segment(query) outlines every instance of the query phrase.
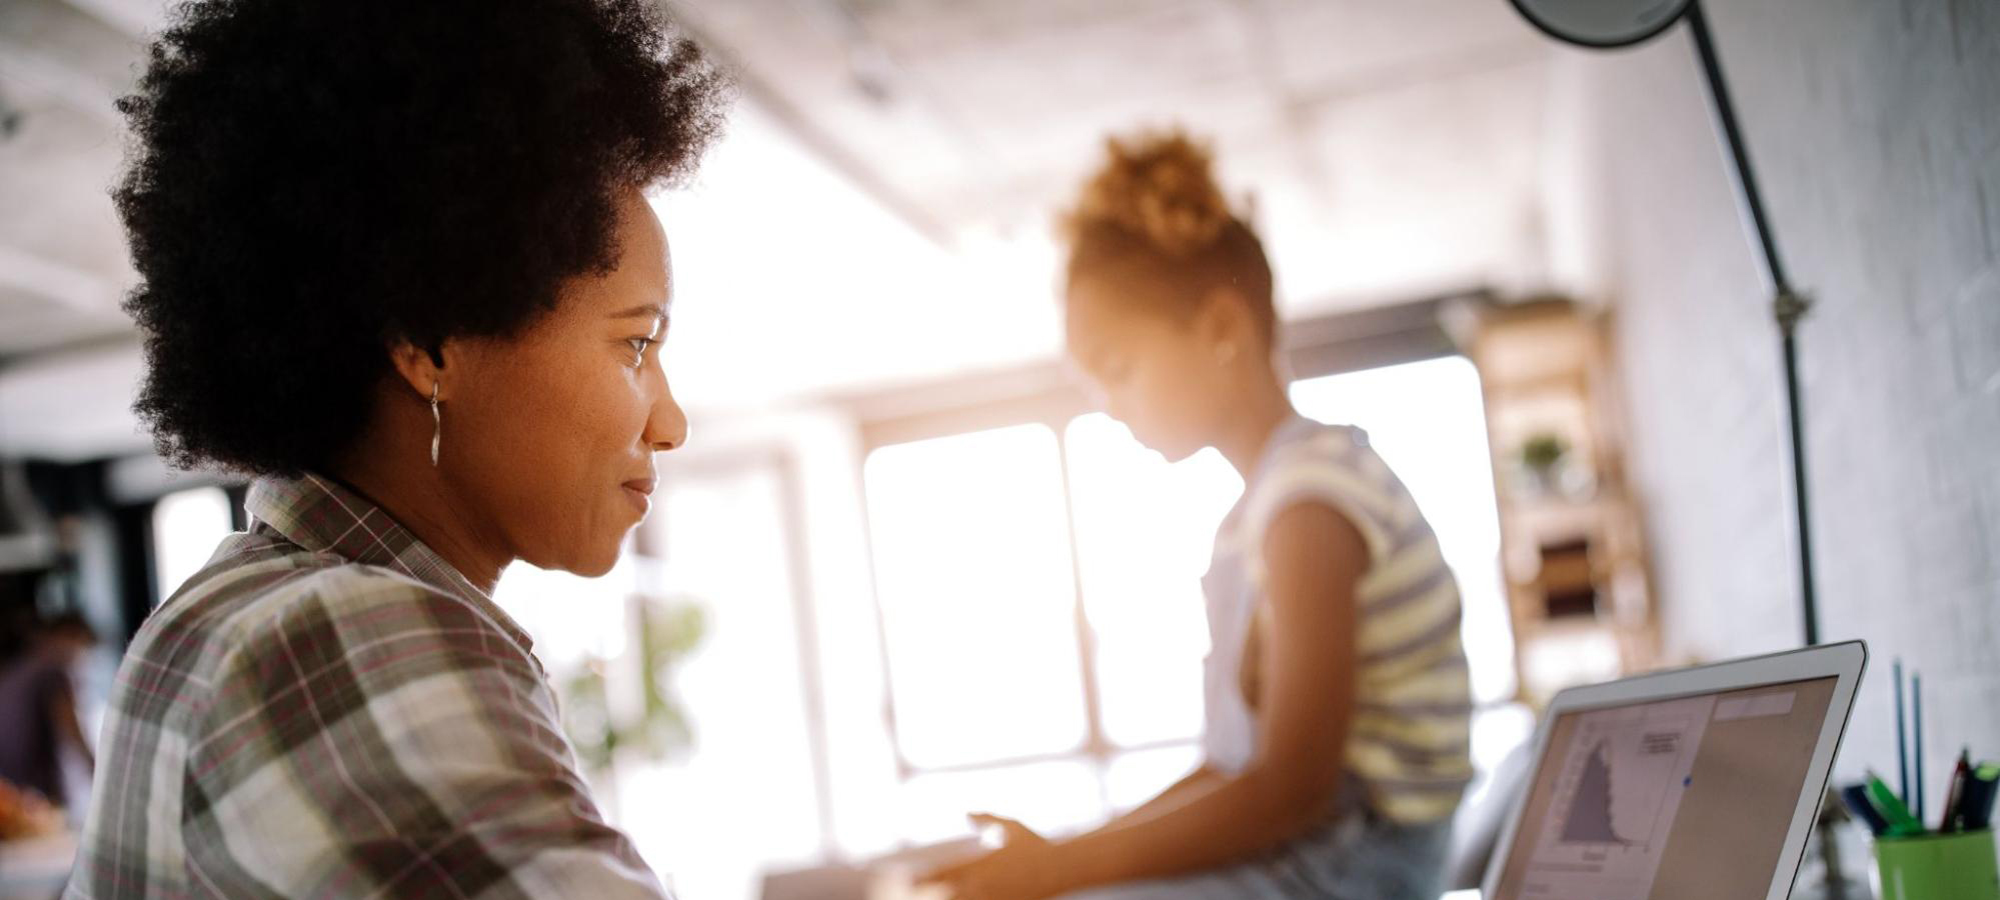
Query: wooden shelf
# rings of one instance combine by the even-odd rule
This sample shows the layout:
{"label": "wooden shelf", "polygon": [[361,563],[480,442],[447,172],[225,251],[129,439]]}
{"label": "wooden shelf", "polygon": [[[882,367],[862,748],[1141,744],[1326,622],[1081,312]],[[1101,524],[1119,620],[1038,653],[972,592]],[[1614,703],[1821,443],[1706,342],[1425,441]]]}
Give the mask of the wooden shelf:
{"label": "wooden shelf", "polygon": [[[1612,363],[1603,314],[1559,298],[1525,302],[1480,304],[1467,318],[1473,325],[1456,336],[1482,376],[1501,522],[1503,567],[1516,641],[1522,698],[1539,705],[1563,687],[1649,669],[1656,665],[1659,643],[1639,508],[1623,479],[1622,429],[1613,392]],[[1534,439],[1552,440],[1564,450],[1555,463],[1537,471],[1524,462],[1522,448]]]}

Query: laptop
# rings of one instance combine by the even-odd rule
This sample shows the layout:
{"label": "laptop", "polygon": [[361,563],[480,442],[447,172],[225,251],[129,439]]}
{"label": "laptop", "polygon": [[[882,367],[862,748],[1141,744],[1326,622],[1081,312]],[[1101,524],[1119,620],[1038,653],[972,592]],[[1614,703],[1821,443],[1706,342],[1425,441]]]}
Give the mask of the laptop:
{"label": "laptop", "polygon": [[1501,833],[1483,882],[1483,900],[1700,900],[1789,897],[1868,655],[1864,643],[1850,642],[1564,690],[1553,701],[1537,734],[1532,775]]}

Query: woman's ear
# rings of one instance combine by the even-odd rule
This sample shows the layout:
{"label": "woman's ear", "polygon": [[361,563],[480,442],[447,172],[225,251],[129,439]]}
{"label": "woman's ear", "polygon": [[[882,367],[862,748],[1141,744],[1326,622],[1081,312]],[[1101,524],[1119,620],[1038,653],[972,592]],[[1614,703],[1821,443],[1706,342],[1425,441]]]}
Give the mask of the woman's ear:
{"label": "woman's ear", "polygon": [[406,339],[398,339],[389,348],[392,365],[400,379],[404,382],[420,397],[427,400],[436,392],[443,400],[446,363],[446,351],[442,348],[424,348]]}

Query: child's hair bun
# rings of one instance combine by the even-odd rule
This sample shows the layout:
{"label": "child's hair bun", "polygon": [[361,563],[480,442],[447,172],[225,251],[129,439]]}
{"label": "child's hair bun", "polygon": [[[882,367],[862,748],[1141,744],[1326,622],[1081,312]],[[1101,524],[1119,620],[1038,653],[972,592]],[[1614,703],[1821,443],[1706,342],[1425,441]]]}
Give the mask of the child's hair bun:
{"label": "child's hair bun", "polygon": [[1142,240],[1170,256],[1179,256],[1211,246],[1235,219],[1214,177],[1211,152],[1178,130],[1137,135],[1131,139],[1110,138],[1107,142],[1107,159],[1099,171],[1085,184],[1075,207],[1065,216],[1062,224],[1072,244],[1089,231],[1110,227]]}

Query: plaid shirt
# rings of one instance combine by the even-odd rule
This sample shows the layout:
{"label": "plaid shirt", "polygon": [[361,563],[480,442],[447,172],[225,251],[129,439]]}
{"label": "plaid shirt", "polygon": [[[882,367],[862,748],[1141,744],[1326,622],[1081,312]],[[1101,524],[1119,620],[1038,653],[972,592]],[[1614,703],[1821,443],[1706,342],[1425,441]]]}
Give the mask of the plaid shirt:
{"label": "plaid shirt", "polygon": [[601,820],[561,732],[555,700],[526,634],[487,597],[382,510],[323,477],[259,480],[247,496],[252,528],[225,539],[210,562],[145,622],[125,656],[106,712],[95,792],[67,898],[192,897],[660,898],[666,894],[624,836]]}

